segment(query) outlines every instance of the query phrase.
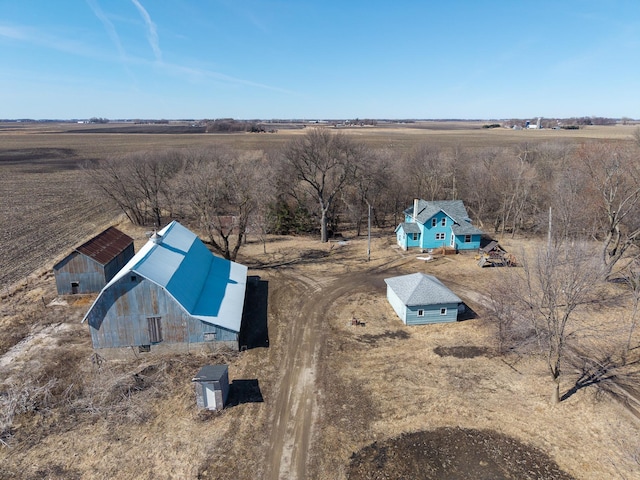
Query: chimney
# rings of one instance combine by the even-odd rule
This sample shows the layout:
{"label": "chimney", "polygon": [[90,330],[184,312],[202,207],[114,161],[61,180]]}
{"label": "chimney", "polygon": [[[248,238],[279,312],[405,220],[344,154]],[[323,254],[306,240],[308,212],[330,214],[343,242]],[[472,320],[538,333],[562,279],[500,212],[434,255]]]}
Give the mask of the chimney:
{"label": "chimney", "polygon": [[413,216],[414,222],[418,223],[416,222],[418,222],[417,216],[418,218],[418,210],[419,200],[418,198],[414,198],[413,209]]}
{"label": "chimney", "polygon": [[156,230],[154,228],[154,231],[150,238],[151,241],[156,244],[160,244],[162,241],[162,236],[158,234]]}

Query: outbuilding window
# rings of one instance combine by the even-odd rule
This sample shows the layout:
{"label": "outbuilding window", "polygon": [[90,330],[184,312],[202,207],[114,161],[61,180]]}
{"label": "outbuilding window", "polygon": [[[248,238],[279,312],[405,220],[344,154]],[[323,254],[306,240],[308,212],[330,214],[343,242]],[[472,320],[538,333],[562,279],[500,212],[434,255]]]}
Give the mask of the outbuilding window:
{"label": "outbuilding window", "polygon": [[465,235],[465,240],[464,238],[465,243],[470,243],[471,241],[471,235]]}
{"label": "outbuilding window", "polygon": [[447,308],[441,308],[440,313],[440,315],[446,315],[447,313]]}
{"label": "outbuilding window", "polygon": [[419,317],[423,317],[424,315],[424,311],[425,310],[422,309],[418,310],[417,315]]}
{"label": "outbuilding window", "polygon": [[412,239],[413,241],[417,241],[418,239],[418,235],[420,234],[416,233],[412,233]]}
{"label": "outbuilding window", "polygon": [[205,333],[204,334],[204,341],[215,341],[216,339],[216,333],[214,332],[207,332]]}

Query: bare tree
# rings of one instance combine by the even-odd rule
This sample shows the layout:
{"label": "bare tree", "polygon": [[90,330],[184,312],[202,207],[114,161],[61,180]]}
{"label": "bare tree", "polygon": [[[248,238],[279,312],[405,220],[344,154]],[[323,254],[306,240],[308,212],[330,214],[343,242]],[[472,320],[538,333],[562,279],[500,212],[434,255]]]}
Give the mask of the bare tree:
{"label": "bare tree", "polygon": [[251,217],[257,206],[257,193],[264,171],[259,165],[264,161],[260,153],[247,153],[241,154],[224,150],[212,150],[191,151],[185,171],[183,193],[190,211],[198,220],[200,225],[207,233],[207,241],[217,253],[230,260],[235,260],[243,242]]}
{"label": "bare tree", "polygon": [[500,340],[507,340],[517,338],[518,342],[512,347],[520,348],[533,342],[544,355],[549,373],[554,383],[552,403],[560,402],[560,384],[563,370],[569,362],[568,357],[572,355],[571,343],[576,340],[579,330],[574,323],[577,310],[588,302],[593,300],[598,280],[602,278],[598,263],[586,245],[575,245],[548,250],[539,250],[531,262],[523,255],[523,270],[508,277],[502,289],[510,294],[499,297],[493,297],[493,316],[504,325]]}
{"label": "bare tree", "polygon": [[422,198],[429,201],[440,200],[446,199],[446,192],[451,190],[452,177],[451,162],[438,147],[426,144],[420,144],[412,149],[405,158],[403,172],[407,176],[406,181],[410,195],[410,199],[417,198]]}
{"label": "bare tree", "polygon": [[621,148],[603,144],[590,144],[580,149],[579,154],[594,190],[602,226],[602,248],[601,255],[602,261],[605,266],[605,275],[610,276],[614,267],[622,259],[632,246],[637,246],[640,242],[640,166],[634,154]]}
{"label": "bare tree", "polygon": [[130,221],[137,225],[154,224],[159,228],[162,224],[163,217],[165,212],[171,210],[172,186],[172,181],[181,168],[182,161],[179,155],[172,151],[166,152],[141,152],[129,154],[123,157],[114,157],[95,163],[87,165],[85,169],[91,182],[111,201],[120,208]]}
{"label": "bare tree", "polygon": [[363,147],[341,134],[334,134],[325,129],[312,129],[303,137],[290,143],[284,151],[284,157],[292,169],[301,185],[316,201],[319,209],[322,242],[328,242],[328,225],[331,210],[338,195],[345,186],[353,180],[362,158]]}

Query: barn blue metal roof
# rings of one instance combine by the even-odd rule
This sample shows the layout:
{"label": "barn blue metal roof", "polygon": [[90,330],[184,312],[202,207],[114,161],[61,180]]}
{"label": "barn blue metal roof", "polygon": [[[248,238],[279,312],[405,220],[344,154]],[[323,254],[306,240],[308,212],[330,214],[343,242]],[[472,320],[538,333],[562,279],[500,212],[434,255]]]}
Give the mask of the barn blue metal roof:
{"label": "barn blue metal roof", "polygon": [[410,306],[433,305],[439,304],[462,303],[462,300],[450,290],[439,280],[436,277],[419,272],[411,274],[389,278],[384,280],[385,282],[405,305]]}
{"label": "barn blue metal roof", "polygon": [[213,255],[196,235],[176,221],[173,221],[145,244],[140,250],[104,288],[103,292],[124,276],[134,273],[151,281],[164,288],[180,305],[188,314],[205,322],[238,332],[240,329],[246,286],[247,267]]}

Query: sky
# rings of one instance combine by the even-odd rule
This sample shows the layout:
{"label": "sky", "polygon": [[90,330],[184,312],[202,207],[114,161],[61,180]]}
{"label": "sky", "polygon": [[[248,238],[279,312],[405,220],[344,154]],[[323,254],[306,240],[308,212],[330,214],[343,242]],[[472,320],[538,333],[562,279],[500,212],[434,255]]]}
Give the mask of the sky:
{"label": "sky", "polygon": [[591,116],[640,118],[640,0],[323,0],[0,0],[0,119],[78,119],[97,117],[112,119],[207,119],[220,118],[253,119],[490,119]]}

